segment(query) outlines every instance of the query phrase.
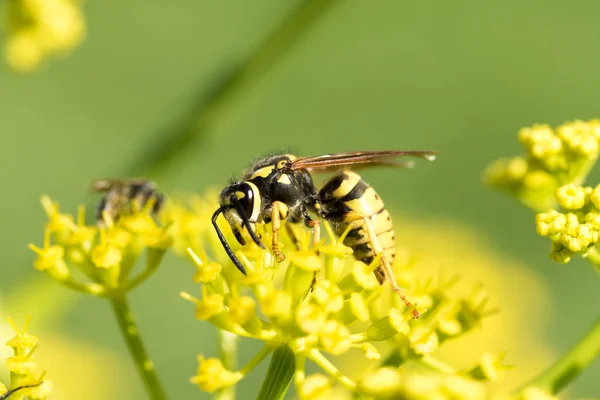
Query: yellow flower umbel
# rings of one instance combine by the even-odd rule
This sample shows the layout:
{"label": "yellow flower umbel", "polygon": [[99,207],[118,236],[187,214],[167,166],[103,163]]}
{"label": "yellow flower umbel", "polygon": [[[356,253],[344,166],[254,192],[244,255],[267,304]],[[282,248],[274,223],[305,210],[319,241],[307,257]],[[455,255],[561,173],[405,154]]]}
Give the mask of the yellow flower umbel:
{"label": "yellow flower umbel", "polygon": [[[106,226],[86,225],[83,207],[80,207],[77,220],[71,215],[61,213],[57,204],[44,195],[41,201],[49,219],[44,230],[44,242],[41,248],[30,243],[30,247],[38,256],[34,263],[36,269],[46,272],[54,279],[76,290],[95,295],[110,297],[116,293],[123,293],[135,287],[149,277],[159,265],[166,251],[172,245],[172,238],[167,231],[168,225],[160,227],[151,214],[151,204],[122,216],[117,221],[107,220]],[[146,262],[145,269],[134,277],[130,276],[137,260],[145,250]],[[84,282],[74,277],[84,275],[88,279]],[[75,274],[74,268],[80,273]]]}
{"label": "yellow flower umbel", "polygon": [[600,240],[600,186],[584,186],[584,181],[597,159],[600,145],[600,120],[592,120],[587,122],[581,121],[570,122],[553,129],[546,125],[536,125],[530,128],[523,128],[519,133],[519,137],[527,151],[527,157],[496,161],[487,169],[486,178],[489,184],[506,190],[532,209],[539,212],[536,216],[536,228],[539,235],[550,238],[552,242],[551,259],[561,263],[568,263],[574,254],[579,254],[590,259],[600,269],[600,254],[597,245]]}
{"label": "yellow flower umbel", "polygon": [[[431,353],[442,343],[475,327],[488,312],[485,292],[478,289],[469,298],[450,300],[445,293],[446,281],[436,287],[430,284],[418,285],[409,270],[396,265],[396,276],[401,285],[413,290],[408,296],[416,302],[424,316],[419,320],[414,320],[412,310],[408,310],[387,284],[380,286],[373,272],[379,260],[370,265],[354,260],[351,249],[343,245],[343,238],[336,238],[329,226],[325,224],[329,239],[322,241],[315,247],[310,247],[310,233],[301,227],[292,227],[300,243],[299,249],[286,252],[286,261],[277,264],[270,251],[261,249],[251,241],[243,248],[237,246],[227,226],[223,226],[236,254],[248,272],[246,276],[240,273],[226,255],[212,230],[197,230],[198,239],[192,241],[186,233],[186,242],[196,244],[200,251],[188,247],[188,254],[197,267],[193,280],[201,285],[199,297],[183,292],[182,297],[194,303],[196,319],[209,322],[222,331],[264,342],[264,347],[247,365],[238,370],[228,369],[219,359],[199,357],[198,374],[191,379],[202,390],[210,392],[223,389],[235,384],[272,352],[273,356],[265,382],[273,378],[272,386],[263,384],[259,398],[275,397],[277,381],[285,381],[284,376],[294,380],[297,393],[301,399],[328,398],[336,383],[353,392],[359,391],[370,396],[381,392],[379,377],[386,375],[386,369],[370,373],[369,369],[382,362],[380,352],[390,345],[394,348],[392,357],[401,356],[401,362],[392,368],[394,377],[412,361],[424,366],[437,363]],[[335,364],[335,358],[353,351],[364,360],[359,369],[367,374],[354,380],[342,373]],[[455,382],[461,379],[479,387],[485,379],[470,377],[467,372],[453,371],[445,371],[444,381],[438,385],[450,398],[460,385]],[[305,366],[307,361],[317,365],[322,371],[306,377]],[[270,233],[264,225],[258,225],[259,234],[265,243],[270,243]],[[210,208],[200,212],[209,216],[217,207],[216,196],[206,203]],[[184,215],[181,208],[175,208],[178,215]],[[280,375],[269,375],[276,369]],[[284,241],[286,248],[293,245]]]}
{"label": "yellow flower umbel", "polygon": [[0,383],[0,399],[8,398],[17,400],[27,398],[33,400],[42,400],[48,397],[52,389],[52,381],[45,378],[45,373],[38,370],[37,362],[33,356],[39,345],[39,339],[27,332],[30,321],[30,316],[28,316],[23,329],[19,330],[12,318],[8,317],[8,320],[15,332],[15,337],[9,340],[6,344],[13,349],[14,355],[6,360],[6,367],[10,373],[10,389]]}
{"label": "yellow flower umbel", "polygon": [[84,18],[79,0],[10,0],[8,4],[8,35],[4,48],[4,53],[7,64],[14,70],[20,72],[29,72],[39,67],[45,59],[66,54],[81,43],[85,36],[86,27]]}
{"label": "yellow flower umbel", "polygon": [[531,127],[524,128],[519,131],[519,138],[526,151],[526,155],[509,159],[500,159],[491,164],[485,173],[485,179],[487,183],[503,190],[514,196],[528,207],[538,211],[545,211],[555,206],[554,192],[560,187],[567,184],[580,185],[585,178],[598,157],[600,136],[600,120],[582,121],[567,122],[553,130],[549,125],[535,125]]}
{"label": "yellow flower umbel", "polygon": [[[32,244],[28,246],[38,255],[33,267],[49,274],[52,278],[64,285],[80,292],[103,297],[110,301],[121,332],[128,346],[129,353],[138,366],[137,370],[142,377],[151,398],[161,399],[165,398],[164,391],[156,375],[154,365],[143,345],[140,332],[127,301],[127,293],[150,277],[160,265],[164,255],[174,242],[169,232],[170,223],[162,225],[155,220],[154,202],[150,199],[144,203],[132,199],[128,207],[124,207],[116,213],[104,212],[101,224],[86,225],[84,207],[80,206],[76,220],[72,215],[61,213],[58,205],[45,195],[41,201],[48,217],[44,232],[44,242],[42,248]],[[142,271],[134,273],[135,266],[143,253],[145,264]]]}

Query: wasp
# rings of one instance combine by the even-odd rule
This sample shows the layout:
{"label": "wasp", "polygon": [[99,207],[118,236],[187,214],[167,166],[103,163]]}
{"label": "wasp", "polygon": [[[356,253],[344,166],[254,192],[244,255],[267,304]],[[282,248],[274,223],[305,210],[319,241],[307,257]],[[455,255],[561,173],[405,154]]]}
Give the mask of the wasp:
{"label": "wasp", "polygon": [[132,179],[106,179],[96,180],[91,183],[91,191],[104,193],[96,208],[96,219],[98,224],[103,225],[107,222],[104,219],[109,218],[115,222],[121,215],[130,214],[135,208],[141,209],[150,201],[152,201],[152,212],[157,213],[161,208],[164,201],[164,195],[158,192],[155,182],[140,178]]}
{"label": "wasp", "polygon": [[[381,284],[387,278],[407,307],[412,308],[412,304],[405,297],[398,286],[392,272],[391,265],[395,256],[395,237],[390,215],[378,194],[353,169],[375,166],[393,166],[410,167],[412,163],[397,161],[398,157],[411,156],[434,160],[437,151],[359,151],[309,157],[299,157],[289,154],[269,156],[254,162],[246,171],[241,181],[235,182],[224,188],[220,194],[220,206],[212,215],[212,223],[225,250],[236,267],[245,275],[246,270],[234,253],[217,224],[217,218],[221,213],[228,222],[237,241],[242,245],[247,244],[240,231],[244,228],[259,247],[266,248],[256,233],[256,224],[260,222],[271,223],[272,231],[272,251],[280,263],[285,259],[279,240],[279,232],[282,222],[301,223],[314,230],[315,242],[319,236],[319,222],[310,215],[316,215],[331,223],[338,237],[348,230],[343,243],[353,249],[354,258],[369,264],[380,256],[380,265],[373,271]],[[313,181],[313,172],[338,172],[318,191]],[[413,314],[418,318],[418,312],[413,309]]]}

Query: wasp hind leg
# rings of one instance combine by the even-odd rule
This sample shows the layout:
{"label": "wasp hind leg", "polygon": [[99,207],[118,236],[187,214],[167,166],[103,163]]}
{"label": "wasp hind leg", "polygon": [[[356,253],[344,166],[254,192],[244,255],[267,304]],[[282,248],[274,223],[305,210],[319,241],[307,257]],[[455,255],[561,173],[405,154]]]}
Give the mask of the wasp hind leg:
{"label": "wasp hind leg", "polygon": [[343,215],[343,221],[349,223],[362,220],[368,235],[369,241],[376,256],[380,256],[381,264],[374,272],[378,280],[382,283],[384,275],[390,282],[393,290],[396,292],[407,308],[412,309],[412,311],[414,318],[419,318],[420,314],[409,300],[408,300],[399,287],[395,279],[391,265],[385,256],[384,251],[380,244],[370,219],[360,212],[355,211],[351,211]]}
{"label": "wasp hind leg", "polygon": [[279,263],[285,260],[285,256],[281,250],[281,245],[279,237],[279,231],[281,227],[281,221],[286,219],[289,213],[289,208],[283,203],[278,201],[274,201],[272,205],[271,219],[272,231],[273,236],[272,239],[272,250],[276,257]]}

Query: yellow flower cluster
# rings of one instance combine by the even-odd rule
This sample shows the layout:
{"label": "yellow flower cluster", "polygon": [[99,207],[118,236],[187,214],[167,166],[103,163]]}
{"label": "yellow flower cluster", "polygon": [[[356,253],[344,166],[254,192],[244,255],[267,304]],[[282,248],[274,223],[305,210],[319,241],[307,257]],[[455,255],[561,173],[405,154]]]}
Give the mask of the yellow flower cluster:
{"label": "yellow flower cluster", "polygon": [[84,16],[81,10],[80,0],[10,0],[8,4],[8,29],[9,33],[4,50],[6,61],[11,68],[19,72],[30,72],[40,66],[44,59],[58,55],[65,55],[81,43],[85,36],[86,29]]}
{"label": "yellow flower cluster", "polygon": [[559,211],[554,209],[546,212],[536,214],[536,228],[539,235],[550,238],[552,243],[551,259],[561,263],[568,263],[573,255],[577,253],[589,258],[595,265],[599,266],[600,254],[595,246],[600,240],[600,185],[594,187],[584,187],[573,184],[568,184],[558,188],[555,192],[556,201],[560,207]]}
{"label": "yellow flower cluster", "polygon": [[554,129],[547,125],[537,125],[521,129],[519,133],[519,138],[526,151],[526,156],[498,160],[491,164],[483,176],[488,184],[504,190],[515,197],[527,206],[538,211],[545,211],[554,207],[555,203],[554,193],[557,188],[570,183],[581,184],[594,164],[598,156],[600,145],[600,120],[582,121],[578,120],[564,124]]}
{"label": "yellow flower cluster", "polygon": [[[34,263],[35,268],[48,274],[56,280],[78,291],[101,296],[109,296],[132,289],[151,275],[159,265],[166,251],[174,241],[168,231],[168,225],[160,226],[152,216],[152,205],[149,201],[143,209],[135,209],[132,213],[121,216],[116,222],[108,219],[104,227],[97,227],[95,223],[91,225],[85,223],[85,209],[81,206],[76,220],[72,215],[61,213],[58,205],[45,195],[41,201],[49,220],[45,227],[44,244],[41,248],[32,244],[29,246],[38,256]],[[146,251],[146,265],[144,270],[134,277],[130,277],[134,265],[144,251]],[[74,277],[84,275],[87,279],[84,283]]]}
{"label": "yellow flower cluster", "polygon": [[[422,317],[415,321],[411,310],[406,310],[387,283],[381,287],[373,273],[377,260],[371,266],[355,260],[351,249],[343,245],[343,238],[336,238],[326,223],[329,239],[310,248],[310,233],[298,226],[296,237],[301,239],[301,250],[286,251],[286,261],[277,264],[270,251],[261,249],[251,241],[243,248],[238,246],[225,225],[224,231],[247,272],[247,276],[242,275],[229,260],[213,232],[193,222],[198,215],[209,216],[217,207],[216,196],[204,202],[205,210],[174,204],[166,205],[165,217],[173,221],[181,235],[175,235],[175,242],[189,243],[188,254],[197,267],[193,280],[201,285],[200,297],[183,292],[182,297],[194,303],[196,319],[209,322],[219,329],[239,336],[260,340],[266,345],[247,365],[237,371],[230,371],[217,359],[200,356],[198,371],[191,381],[204,391],[213,392],[235,384],[272,352],[284,345],[292,351],[295,364],[294,380],[297,393],[301,399],[329,398],[336,383],[352,391],[374,396],[393,397],[400,394],[408,399],[434,398],[427,395],[434,392],[445,398],[480,399],[479,394],[486,391],[485,382],[498,380],[502,373],[501,357],[485,355],[480,364],[467,371],[456,371],[435,358],[433,354],[442,343],[465,333],[478,326],[483,318],[489,314],[487,292],[478,286],[467,298],[449,298],[449,290],[455,280],[419,285],[407,268],[397,269],[396,278],[403,286],[411,288],[410,298],[418,304]],[[362,354],[366,375],[353,380],[342,373],[331,359],[354,350]],[[307,361],[316,364],[323,372],[306,376],[305,367]],[[395,379],[400,375],[404,376],[412,361],[418,366],[411,378]],[[258,225],[259,233],[266,244],[270,242],[270,235],[264,225]],[[392,352],[380,367],[381,352],[392,346]]]}
{"label": "yellow flower cluster", "polygon": [[36,400],[42,400],[48,397],[52,389],[52,381],[45,378],[45,372],[38,371],[37,361],[35,359],[34,354],[39,345],[39,338],[27,332],[30,321],[29,315],[22,331],[19,329],[10,317],[8,319],[16,334],[12,339],[8,340],[7,345],[12,348],[15,355],[7,359],[6,366],[10,373],[10,389],[7,389],[5,385],[0,382],[0,399],[9,398],[7,397],[23,399],[26,395],[29,399]]}

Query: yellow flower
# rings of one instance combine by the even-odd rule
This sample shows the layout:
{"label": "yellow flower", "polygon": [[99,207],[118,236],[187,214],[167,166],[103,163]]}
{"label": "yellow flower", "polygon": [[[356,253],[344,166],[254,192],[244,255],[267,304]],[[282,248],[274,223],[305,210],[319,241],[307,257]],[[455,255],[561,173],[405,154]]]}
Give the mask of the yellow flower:
{"label": "yellow flower", "polygon": [[367,375],[358,382],[358,391],[378,398],[389,399],[398,398],[400,392],[403,379],[402,375],[394,368],[388,367],[383,367]]}
{"label": "yellow flower", "polygon": [[19,72],[30,72],[38,68],[44,59],[67,53],[81,42],[85,35],[85,20],[78,3],[70,0],[16,0],[9,3],[9,32],[4,51],[6,60],[10,67]]}
{"label": "yellow flower", "polygon": [[224,368],[221,360],[212,358],[207,359],[202,355],[198,355],[198,361],[199,365],[197,375],[191,378],[190,382],[197,385],[202,390],[206,392],[212,393],[217,390],[237,383],[243,376],[243,374],[236,372],[232,372]]}
{"label": "yellow flower", "polygon": [[307,377],[298,387],[298,395],[301,400],[326,400],[331,399],[332,386],[331,381],[332,380],[321,374],[314,374]]}
{"label": "yellow flower", "polygon": [[[50,221],[46,225],[43,249],[30,243],[29,248],[39,255],[34,262],[35,268],[47,272],[51,277],[68,286],[83,292],[95,295],[104,295],[108,292],[119,289],[130,290],[148,278],[161,262],[164,254],[174,241],[168,232],[168,226],[158,226],[151,216],[152,210],[135,208],[129,213],[116,221],[109,220],[99,230],[95,225],[86,225],[84,207],[80,206],[78,210],[77,223],[72,215],[61,213],[58,205],[45,195],[41,201]],[[134,277],[129,276],[131,272],[144,250],[146,250],[145,270]],[[77,274],[71,274],[72,267],[78,269]],[[74,278],[82,275],[86,278]]]}
{"label": "yellow flower", "polygon": [[117,267],[120,265],[122,258],[122,254],[120,249],[107,243],[96,246],[93,250],[91,256],[91,260],[96,266],[100,268],[104,268],[108,269],[113,267]]}
{"label": "yellow flower", "polygon": [[559,204],[563,207],[570,210],[576,210],[584,207],[586,200],[586,193],[583,187],[577,186],[573,184],[568,184],[558,188],[555,195]]}

